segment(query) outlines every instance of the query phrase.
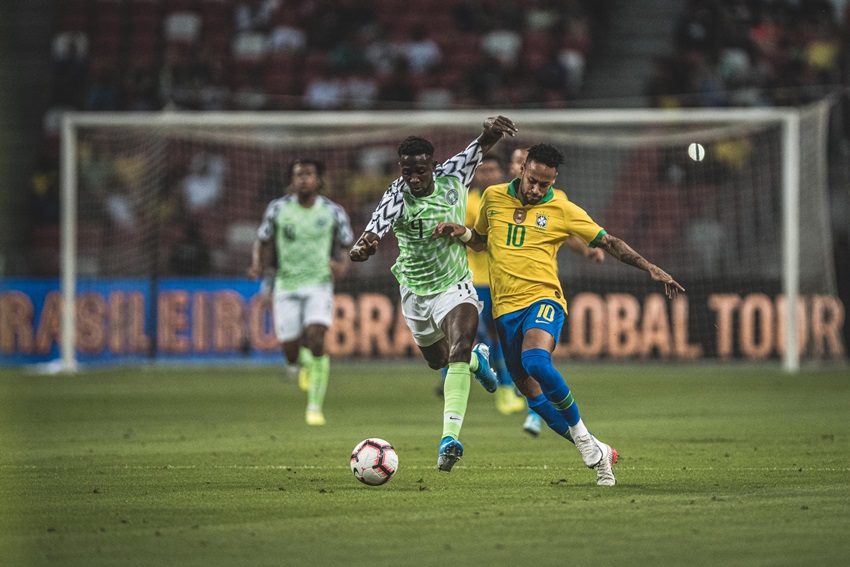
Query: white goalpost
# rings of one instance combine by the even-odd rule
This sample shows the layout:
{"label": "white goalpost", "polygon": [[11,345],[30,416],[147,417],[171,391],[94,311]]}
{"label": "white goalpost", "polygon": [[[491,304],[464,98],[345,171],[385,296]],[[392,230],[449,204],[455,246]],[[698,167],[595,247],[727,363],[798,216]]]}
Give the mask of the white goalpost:
{"label": "white goalpost", "polygon": [[[820,221],[829,208],[826,198],[826,128],[831,101],[824,101],[805,108],[642,110],[488,110],[392,112],[150,113],[66,113],[61,128],[61,368],[67,372],[77,369],[78,297],[80,276],[164,275],[162,235],[181,223],[181,213],[161,213],[173,205],[182,169],[199,151],[214,151],[228,164],[224,178],[224,205],[219,204],[214,221],[200,217],[200,226],[214,235],[238,232],[236,219],[246,226],[258,223],[264,184],[274,167],[297,154],[317,154],[328,163],[331,199],[347,201],[352,211],[367,214],[393,175],[392,150],[404,136],[426,132],[444,160],[478,135],[483,118],[503,113],[519,126],[518,138],[495,147],[502,158],[516,145],[544,141],[563,149],[568,158],[556,184],[604,226],[644,253],[646,248],[661,258],[658,263],[690,285],[709,307],[691,311],[691,334],[705,333],[715,358],[733,358],[739,349],[757,350],[780,361],[785,372],[799,371],[810,325],[799,319],[805,294],[834,294],[829,227]],[[114,250],[124,233],[99,231],[101,200],[110,191],[109,182],[88,186],[98,151],[130,162],[120,192],[146,219],[133,234],[145,243]],[[602,302],[615,297],[640,277],[610,263],[598,268],[567,259],[565,276],[580,291],[606,290]],[[211,275],[238,276],[239,255],[222,245],[214,250]],[[712,330],[711,310],[720,322],[724,316],[755,338],[737,340],[745,346],[727,346],[730,338]],[[667,357],[667,351],[647,338],[645,348],[634,350],[636,358]],[[706,146],[706,160],[698,163],[687,159],[687,146],[694,141]],[[355,292],[359,281],[374,281],[376,265],[353,274]],[[628,330],[600,339],[621,345],[629,341]],[[755,299],[753,305],[740,302],[745,292],[736,288],[748,288]],[[642,327],[647,337],[660,332],[648,323]],[[620,308],[605,302],[610,318]],[[81,235],[81,223],[98,237]],[[805,213],[806,233],[801,233],[801,209]],[[615,334],[610,321],[600,333]],[[721,303],[737,293],[734,306]],[[353,216],[355,234],[364,229]],[[144,154],[144,159],[133,165],[134,154]],[[802,273],[810,276],[801,290]],[[809,234],[813,222],[818,224],[816,234]]]}

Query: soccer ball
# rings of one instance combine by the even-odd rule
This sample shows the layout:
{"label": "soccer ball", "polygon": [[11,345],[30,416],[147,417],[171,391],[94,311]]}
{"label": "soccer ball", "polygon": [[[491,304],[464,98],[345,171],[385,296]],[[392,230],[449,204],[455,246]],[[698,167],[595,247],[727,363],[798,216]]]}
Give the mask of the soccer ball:
{"label": "soccer ball", "polygon": [[398,456],[392,445],[383,439],[375,438],[369,438],[359,443],[351,453],[350,462],[351,469],[354,475],[360,482],[372,486],[381,485],[389,481],[398,469]]}

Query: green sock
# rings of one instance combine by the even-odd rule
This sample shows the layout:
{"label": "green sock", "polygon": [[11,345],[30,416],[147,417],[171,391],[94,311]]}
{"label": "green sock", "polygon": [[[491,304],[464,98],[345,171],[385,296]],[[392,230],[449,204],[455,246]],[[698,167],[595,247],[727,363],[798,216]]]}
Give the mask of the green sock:
{"label": "green sock", "polygon": [[442,437],[450,437],[458,439],[467,406],[470,387],[470,364],[458,362],[449,364],[444,386],[444,420]]}
{"label": "green sock", "polygon": [[470,372],[474,372],[478,371],[480,365],[479,362],[478,356],[474,353],[472,353],[470,362],[469,367]]}
{"label": "green sock", "polygon": [[312,363],[314,358],[312,353],[308,347],[300,347],[297,362],[300,366],[309,368]]}
{"label": "green sock", "polygon": [[327,388],[329,375],[329,355],[324,355],[320,357],[313,357],[310,369],[310,386],[308,392],[308,407],[315,409],[321,409]]}

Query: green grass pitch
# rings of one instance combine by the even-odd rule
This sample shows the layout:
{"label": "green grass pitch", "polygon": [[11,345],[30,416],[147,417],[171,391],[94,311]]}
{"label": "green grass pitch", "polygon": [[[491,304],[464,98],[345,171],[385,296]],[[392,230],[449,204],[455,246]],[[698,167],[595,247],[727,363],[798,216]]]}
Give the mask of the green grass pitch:
{"label": "green grass pitch", "polygon": [[[850,373],[845,369],[813,371],[790,377],[768,367],[559,364],[593,433],[620,450],[616,488],[599,487],[572,445],[548,431],[535,440],[521,431],[522,415],[504,416],[496,411],[493,399],[474,381],[462,437],[467,453],[449,475],[435,470],[443,404],[433,393],[439,377],[422,362],[375,363],[340,361],[333,361],[323,427],[307,427],[303,421],[305,396],[275,368],[124,368],[92,371],[73,376],[38,376],[11,369],[0,371],[0,565],[142,566],[323,565],[369,566],[562,565],[849,565],[850,557]],[[398,473],[387,485],[372,488],[359,484],[349,471],[348,456],[357,442],[373,435],[393,442],[401,459]]]}

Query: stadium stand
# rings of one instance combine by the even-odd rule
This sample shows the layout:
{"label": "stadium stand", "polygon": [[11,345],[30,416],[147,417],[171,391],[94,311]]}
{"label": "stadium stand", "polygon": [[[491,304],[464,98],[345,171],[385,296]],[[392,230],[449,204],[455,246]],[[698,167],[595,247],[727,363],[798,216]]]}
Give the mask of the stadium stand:
{"label": "stadium stand", "polygon": [[[311,2],[276,0],[64,0],[57,4],[52,100],[45,116],[47,162],[58,165],[58,119],[62,110],[157,110],[161,109],[230,110],[512,108],[558,108],[574,106],[582,96],[586,75],[593,72],[596,47],[605,41],[610,18],[617,13],[615,2],[586,0],[423,0],[400,8],[391,0],[318,0]],[[800,104],[845,79],[840,62],[847,60],[849,4],[819,0],[804,3],[731,0],[693,0],[680,7],[670,53],[658,59],[645,88],[652,104],[663,107]],[[630,180],[647,174],[646,163],[657,161],[659,156],[636,156],[622,173],[617,194],[627,195]],[[671,211],[673,228],[698,217],[706,198],[698,194]],[[609,219],[626,234],[639,224],[640,207],[636,206]],[[198,231],[212,249],[228,246],[224,232],[202,222]],[[43,247],[54,241],[55,221],[36,220],[34,238]],[[186,174],[190,156],[171,156],[175,187]],[[356,218],[371,195],[350,195],[349,212]],[[55,274],[58,268],[53,260],[38,263],[39,275]],[[257,187],[242,188],[235,199],[253,201]],[[171,245],[180,232],[166,229],[166,245]],[[225,154],[228,163],[240,163],[237,155]],[[662,241],[649,245],[663,256]],[[225,173],[225,183],[233,184],[234,173]],[[50,211],[42,192],[39,206]],[[180,202],[170,201],[172,209],[180,210]],[[254,222],[254,216],[236,222]]]}

